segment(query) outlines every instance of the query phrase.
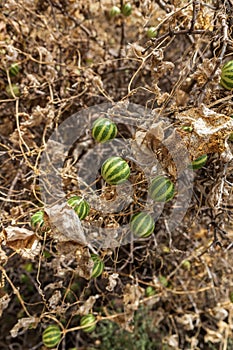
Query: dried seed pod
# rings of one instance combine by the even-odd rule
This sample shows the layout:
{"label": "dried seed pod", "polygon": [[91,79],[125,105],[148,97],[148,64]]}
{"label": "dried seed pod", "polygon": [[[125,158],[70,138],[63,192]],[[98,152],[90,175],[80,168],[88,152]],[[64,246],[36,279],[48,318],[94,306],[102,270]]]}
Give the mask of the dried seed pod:
{"label": "dried seed pod", "polygon": [[130,174],[130,169],[128,163],[120,157],[115,157],[115,156],[107,159],[103,164],[101,168],[101,174],[103,178],[108,184],[113,185],[121,184],[127,180]]}

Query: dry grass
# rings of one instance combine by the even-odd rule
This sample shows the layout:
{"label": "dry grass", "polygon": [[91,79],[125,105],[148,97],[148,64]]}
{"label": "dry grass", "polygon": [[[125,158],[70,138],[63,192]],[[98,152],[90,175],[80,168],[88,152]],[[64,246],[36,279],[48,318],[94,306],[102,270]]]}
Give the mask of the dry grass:
{"label": "dry grass", "polygon": [[[6,0],[0,7],[0,114],[0,161],[1,236],[0,265],[2,280],[0,295],[0,349],[43,349],[41,334],[47,324],[57,322],[63,330],[64,337],[59,349],[78,348],[87,349],[93,341],[79,330],[79,316],[92,311],[97,317],[97,321],[108,319],[131,331],[133,315],[140,305],[150,305],[155,328],[161,331],[161,338],[156,340],[175,349],[209,349],[230,350],[233,326],[233,273],[232,269],[233,203],[233,163],[232,159],[233,143],[227,140],[233,129],[231,117],[233,113],[232,93],[219,86],[221,65],[232,58],[233,4],[231,0],[198,2],[194,1],[132,1],[132,16],[110,18],[109,13],[113,1],[37,0]],[[71,115],[89,107],[105,102],[113,104],[120,101],[126,110],[128,101],[146,107],[150,113],[169,120],[184,142],[193,160],[203,153],[208,154],[208,163],[195,173],[192,199],[185,216],[178,228],[171,233],[166,219],[172,208],[168,203],[156,224],[155,232],[150,238],[111,249],[100,249],[99,253],[105,264],[105,271],[100,279],[89,279],[91,268],[89,249],[68,239],[65,244],[60,242],[61,238],[48,221],[44,230],[33,231],[30,225],[31,215],[44,206],[38,181],[40,158],[52,131]],[[149,127],[143,128],[144,146],[157,157],[166,171],[175,180],[177,176],[175,166],[153,127],[158,127],[156,117]],[[67,194],[77,192],[75,157],[75,152],[63,169],[64,185]],[[106,215],[103,219],[98,212],[92,212],[89,221],[112,226],[129,220],[130,204],[126,215],[121,213],[116,217]],[[209,139],[196,131],[185,133],[181,126],[194,125],[200,118],[207,123],[211,131]],[[147,186],[141,170],[136,168],[134,172],[135,183],[144,183],[141,188],[135,190],[134,205],[138,206]],[[92,149],[93,141],[87,132],[77,146],[83,149]],[[146,34],[150,26],[156,27],[159,35],[150,41]],[[156,288],[156,296],[147,298],[144,291],[148,285]],[[20,69],[17,75],[10,74],[10,68],[16,62]],[[129,127],[122,138],[131,138],[132,131]],[[133,142],[139,142],[140,136],[136,134]],[[115,196],[115,193],[106,192],[104,196]],[[173,147],[179,153],[179,144]]]}

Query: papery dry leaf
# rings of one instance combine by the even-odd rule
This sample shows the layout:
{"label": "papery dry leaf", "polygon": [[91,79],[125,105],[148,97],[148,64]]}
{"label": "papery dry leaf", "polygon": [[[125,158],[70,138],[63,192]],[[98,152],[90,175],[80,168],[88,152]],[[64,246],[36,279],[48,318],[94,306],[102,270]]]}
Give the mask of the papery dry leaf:
{"label": "papery dry leaf", "polygon": [[44,287],[44,289],[45,291],[49,289],[55,289],[62,288],[63,286],[63,281],[57,281],[59,282],[51,283],[49,284]]}
{"label": "papery dry leaf", "polygon": [[34,232],[25,228],[21,228],[16,226],[9,226],[4,230],[5,240],[4,244],[17,251],[21,249],[31,249],[31,248],[35,249],[35,243],[39,241],[38,240]]}
{"label": "papery dry leaf", "polygon": [[223,320],[228,317],[228,311],[224,308],[220,306],[217,306],[210,311],[210,312],[213,316],[219,320]]}
{"label": "papery dry leaf", "polygon": [[[193,129],[192,133],[187,133],[181,129],[177,129],[189,152],[192,160],[195,159],[204,154],[212,153],[216,153],[223,154],[226,150],[228,146],[226,141],[232,131],[233,133],[233,119],[223,114],[218,113],[208,108],[204,105],[196,108],[192,108],[184,112],[178,113],[176,116],[177,119],[181,121],[183,125],[190,125]],[[231,153],[231,159],[233,159],[233,155]]]}
{"label": "papery dry leaf", "polygon": [[83,305],[78,308],[77,314],[84,315],[89,314],[92,309],[96,301],[96,300],[101,296],[97,294],[94,296],[92,296],[87,299]]}
{"label": "papery dry leaf", "polygon": [[204,327],[206,332],[208,333],[204,336],[204,341],[205,343],[209,342],[214,343],[218,343],[222,341],[224,334],[222,334],[216,330],[214,330]]}
{"label": "papery dry leaf", "polygon": [[169,336],[168,336],[164,338],[163,337],[163,342],[168,345],[172,348],[176,350],[181,350],[179,346],[179,338],[177,334],[173,334]]}
{"label": "papery dry leaf", "polygon": [[39,322],[40,322],[40,318],[35,317],[31,316],[33,317],[27,317],[19,319],[16,325],[11,329],[10,333],[12,337],[17,337],[19,330],[21,335],[22,334],[26,332],[29,328],[36,328]]}
{"label": "papery dry leaf", "polygon": [[110,275],[109,276],[109,282],[107,286],[106,285],[106,290],[110,291],[111,292],[113,291],[117,284],[117,281],[119,277],[119,274],[118,273],[114,273]]}
{"label": "papery dry leaf", "polygon": [[138,309],[140,300],[141,298],[144,294],[144,289],[141,287],[137,285],[133,285],[127,284],[124,289],[124,293],[123,298],[124,306],[126,313],[131,312],[132,310],[136,311]]}
{"label": "papery dry leaf", "polygon": [[185,314],[181,316],[177,316],[175,317],[177,322],[183,325],[185,330],[192,330],[199,324],[200,320],[200,318],[198,314],[194,314],[188,313],[190,314]]}
{"label": "papery dry leaf", "polygon": [[7,293],[1,297],[0,300],[0,317],[2,316],[4,309],[6,309],[7,308],[9,303],[11,300],[10,296]]}
{"label": "papery dry leaf", "polygon": [[[172,176],[176,179],[177,172],[181,172],[186,169],[190,161],[188,152],[185,145],[182,141],[182,139],[176,129],[165,120],[159,120],[158,122],[154,122],[151,126],[149,130],[143,134],[141,131],[140,139],[136,140],[138,144],[132,145],[134,153],[136,158],[146,160],[144,161],[149,167],[152,163],[154,172],[157,172],[163,170],[168,172]],[[165,136],[164,130],[170,131],[169,136]],[[142,152],[140,152],[141,149],[146,156],[141,156]]]}
{"label": "papery dry leaf", "polygon": [[60,291],[59,290],[55,290],[55,291],[51,297],[49,298],[48,303],[50,308],[52,309],[56,309],[57,305],[61,302],[61,298],[62,296]]}
{"label": "papery dry leaf", "polygon": [[[212,58],[214,59],[204,59],[202,63],[203,64],[200,64],[195,72],[191,75],[190,76],[191,79],[195,79],[197,81],[197,85],[201,86],[208,80],[209,76],[212,76],[217,60],[217,58]],[[219,68],[215,75],[215,78],[211,83],[215,85],[219,83],[220,79],[220,71]]]}
{"label": "papery dry leaf", "polygon": [[80,276],[84,278],[89,279],[91,278],[92,271],[94,264],[93,260],[91,258],[90,253],[88,249],[80,246],[76,251],[75,257],[76,257],[77,266],[76,271],[79,275]]}
{"label": "papery dry leaf", "polygon": [[54,234],[54,238],[60,241],[73,241],[83,245],[87,245],[86,238],[83,231],[81,223],[78,216],[72,208],[66,203],[57,204],[50,207],[46,207],[45,210],[46,214],[48,215],[51,226],[55,229]]}
{"label": "papery dry leaf", "polygon": [[[0,265],[3,265],[7,262],[8,258],[5,252],[0,245]],[[4,238],[2,239],[1,240],[1,241],[5,239]]]}
{"label": "papery dry leaf", "polygon": [[73,241],[62,241],[57,243],[58,256],[54,259],[53,264],[53,268],[56,269],[58,275],[61,276],[65,275],[68,269],[74,272],[81,277],[86,279],[90,279],[93,267],[94,264],[90,254],[89,249]]}

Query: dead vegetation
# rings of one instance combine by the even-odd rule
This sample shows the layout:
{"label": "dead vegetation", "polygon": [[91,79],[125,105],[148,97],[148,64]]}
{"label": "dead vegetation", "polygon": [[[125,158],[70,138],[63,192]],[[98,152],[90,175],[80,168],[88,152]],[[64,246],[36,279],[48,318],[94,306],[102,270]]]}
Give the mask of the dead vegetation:
{"label": "dead vegetation", "polygon": [[[1,210],[0,214],[1,226],[0,268],[2,277],[0,293],[0,349],[45,349],[40,338],[47,324],[57,323],[63,331],[63,338],[58,349],[103,349],[97,325],[107,319],[130,332],[134,331],[134,314],[144,307],[156,331],[150,335],[152,349],[229,350],[233,348],[233,273],[232,269],[233,223],[233,143],[228,139],[233,130],[233,111],[232,92],[221,87],[219,83],[222,64],[233,58],[233,0],[184,1],[180,0],[168,1],[132,0],[132,14],[128,16],[118,15],[112,18],[109,13],[113,5],[121,6],[124,1],[26,0],[7,0],[0,4],[0,156],[1,164],[0,187]],[[166,204],[155,228],[155,233],[149,238],[110,249],[100,247],[98,252],[105,264],[105,270],[99,279],[90,279],[93,263],[90,257],[90,248],[74,241],[72,232],[64,239],[46,216],[44,229],[32,229],[30,222],[31,216],[44,206],[39,182],[40,160],[48,140],[54,130],[72,115],[95,105],[108,102],[113,107],[120,101],[122,110],[127,112],[129,103],[142,105],[154,118],[133,132],[124,122],[121,131],[124,138],[133,139],[135,150],[134,156],[143,160],[143,154],[153,154],[170,177],[177,180],[177,162],[173,161],[168,149],[182,156],[176,136],[182,139],[192,161],[204,153],[209,156],[205,166],[194,173],[192,196],[184,218],[172,233],[167,219],[172,205]],[[62,171],[66,195],[77,192],[75,157],[74,151]],[[97,316],[95,338],[80,331],[80,316],[91,313]],[[125,219],[121,212],[117,218],[107,215],[102,219],[98,212],[91,212],[89,225],[96,221],[101,225],[121,225],[130,213],[130,208]],[[85,152],[94,146],[89,132],[85,130],[83,137],[76,145]],[[145,192],[144,186],[136,190],[134,199],[137,206]],[[143,175],[136,167],[134,175],[136,183],[145,182]],[[157,37],[148,39],[147,30],[152,26],[156,28]],[[145,293],[147,286],[152,286],[157,294],[148,297]],[[168,119],[176,133],[166,133]],[[12,74],[12,64],[18,64],[19,72]],[[111,198],[117,193],[104,193]],[[59,148],[53,154],[59,158]],[[183,127],[189,127],[191,132],[185,131]]]}

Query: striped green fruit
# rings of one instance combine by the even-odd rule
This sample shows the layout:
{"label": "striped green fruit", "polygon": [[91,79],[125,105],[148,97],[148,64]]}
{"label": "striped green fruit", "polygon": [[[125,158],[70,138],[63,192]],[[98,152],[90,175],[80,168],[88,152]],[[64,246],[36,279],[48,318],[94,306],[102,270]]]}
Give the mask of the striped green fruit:
{"label": "striped green fruit", "polygon": [[103,178],[108,184],[113,185],[121,184],[127,180],[130,174],[130,169],[128,163],[120,157],[109,157],[103,164],[101,168],[101,174]]}
{"label": "striped green fruit", "polygon": [[145,293],[146,297],[150,297],[155,295],[156,293],[156,291],[154,287],[150,286],[148,286],[145,291]]}
{"label": "striped green fruit", "polygon": [[115,138],[118,132],[116,124],[111,121],[110,119],[106,118],[98,118],[93,124],[92,131],[92,135],[95,140],[101,143],[104,143]]}
{"label": "striped green fruit", "polygon": [[20,95],[20,90],[18,86],[19,85],[13,84],[10,85],[12,86],[8,85],[6,87],[6,92],[9,96],[10,97],[19,97]]}
{"label": "striped green fruit", "polygon": [[110,11],[110,16],[113,17],[114,17],[120,14],[121,12],[120,8],[116,6],[113,6]]}
{"label": "striped green fruit", "polygon": [[130,221],[130,228],[134,235],[141,238],[145,238],[149,236],[153,233],[155,225],[154,220],[150,214],[143,212],[141,212],[134,215],[133,216]]}
{"label": "striped green fruit", "polygon": [[130,3],[127,3],[123,5],[121,11],[124,16],[130,16],[132,12],[132,7]]}
{"label": "striped green fruit", "polygon": [[31,226],[34,227],[39,227],[39,228],[43,226],[44,224],[44,212],[42,211],[37,211],[36,213],[32,215],[31,220]]}
{"label": "striped green fruit", "polygon": [[149,27],[147,31],[147,37],[151,39],[155,38],[157,35],[157,31],[155,27]]}
{"label": "striped green fruit", "polygon": [[204,155],[203,155],[194,160],[188,167],[191,169],[196,170],[201,168],[206,164],[208,156],[206,154]]}
{"label": "striped green fruit", "polygon": [[95,330],[96,326],[96,324],[94,323],[96,320],[95,316],[92,314],[88,314],[84,316],[83,316],[80,321],[80,326],[84,328],[82,330],[87,333],[89,333]]}
{"label": "striped green fruit", "polygon": [[221,76],[220,83],[225,89],[230,90],[233,88],[233,60],[231,60],[224,64],[221,71]]}
{"label": "striped green fruit", "polygon": [[56,325],[49,325],[44,331],[42,335],[43,344],[48,348],[54,348],[61,340],[61,332],[60,328]]}
{"label": "striped green fruit", "polygon": [[70,198],[69,198],[67,202],[75,211],[77,215],[78,215],[80,220],[81,220],[85,219],[87,215],[88,215],[90,211],[90,207],[86,200],[79,196],[74,196]]}
{"label": "striped green fruit", "polygon": [[19,73],[19,67],[17,63],[13,63],[10,67],[9,69],[10,75],[15,76]]}
{"label": "striped green fruit", "polygon": [[193,128],[192,126],[182,126],[182,129],[187,132],[192,132]]}
{"label": "striped green fruit", "polygon": [[104,262],[100,259],[98,255],[94,254],[91,254],[91,257],[94,263],[94,265],[92,271],[91,278],[95,278],[99,277],[102,273],[104,269]]}
{"label": "striped green fruit", "polygon": [[152,180],[150,187],[149,185],[148,193],[151,198],[156,202],[167,202],[173,199],[174,195],[174,185],[172,181],[166,177],[162,175],[158,176]]}

